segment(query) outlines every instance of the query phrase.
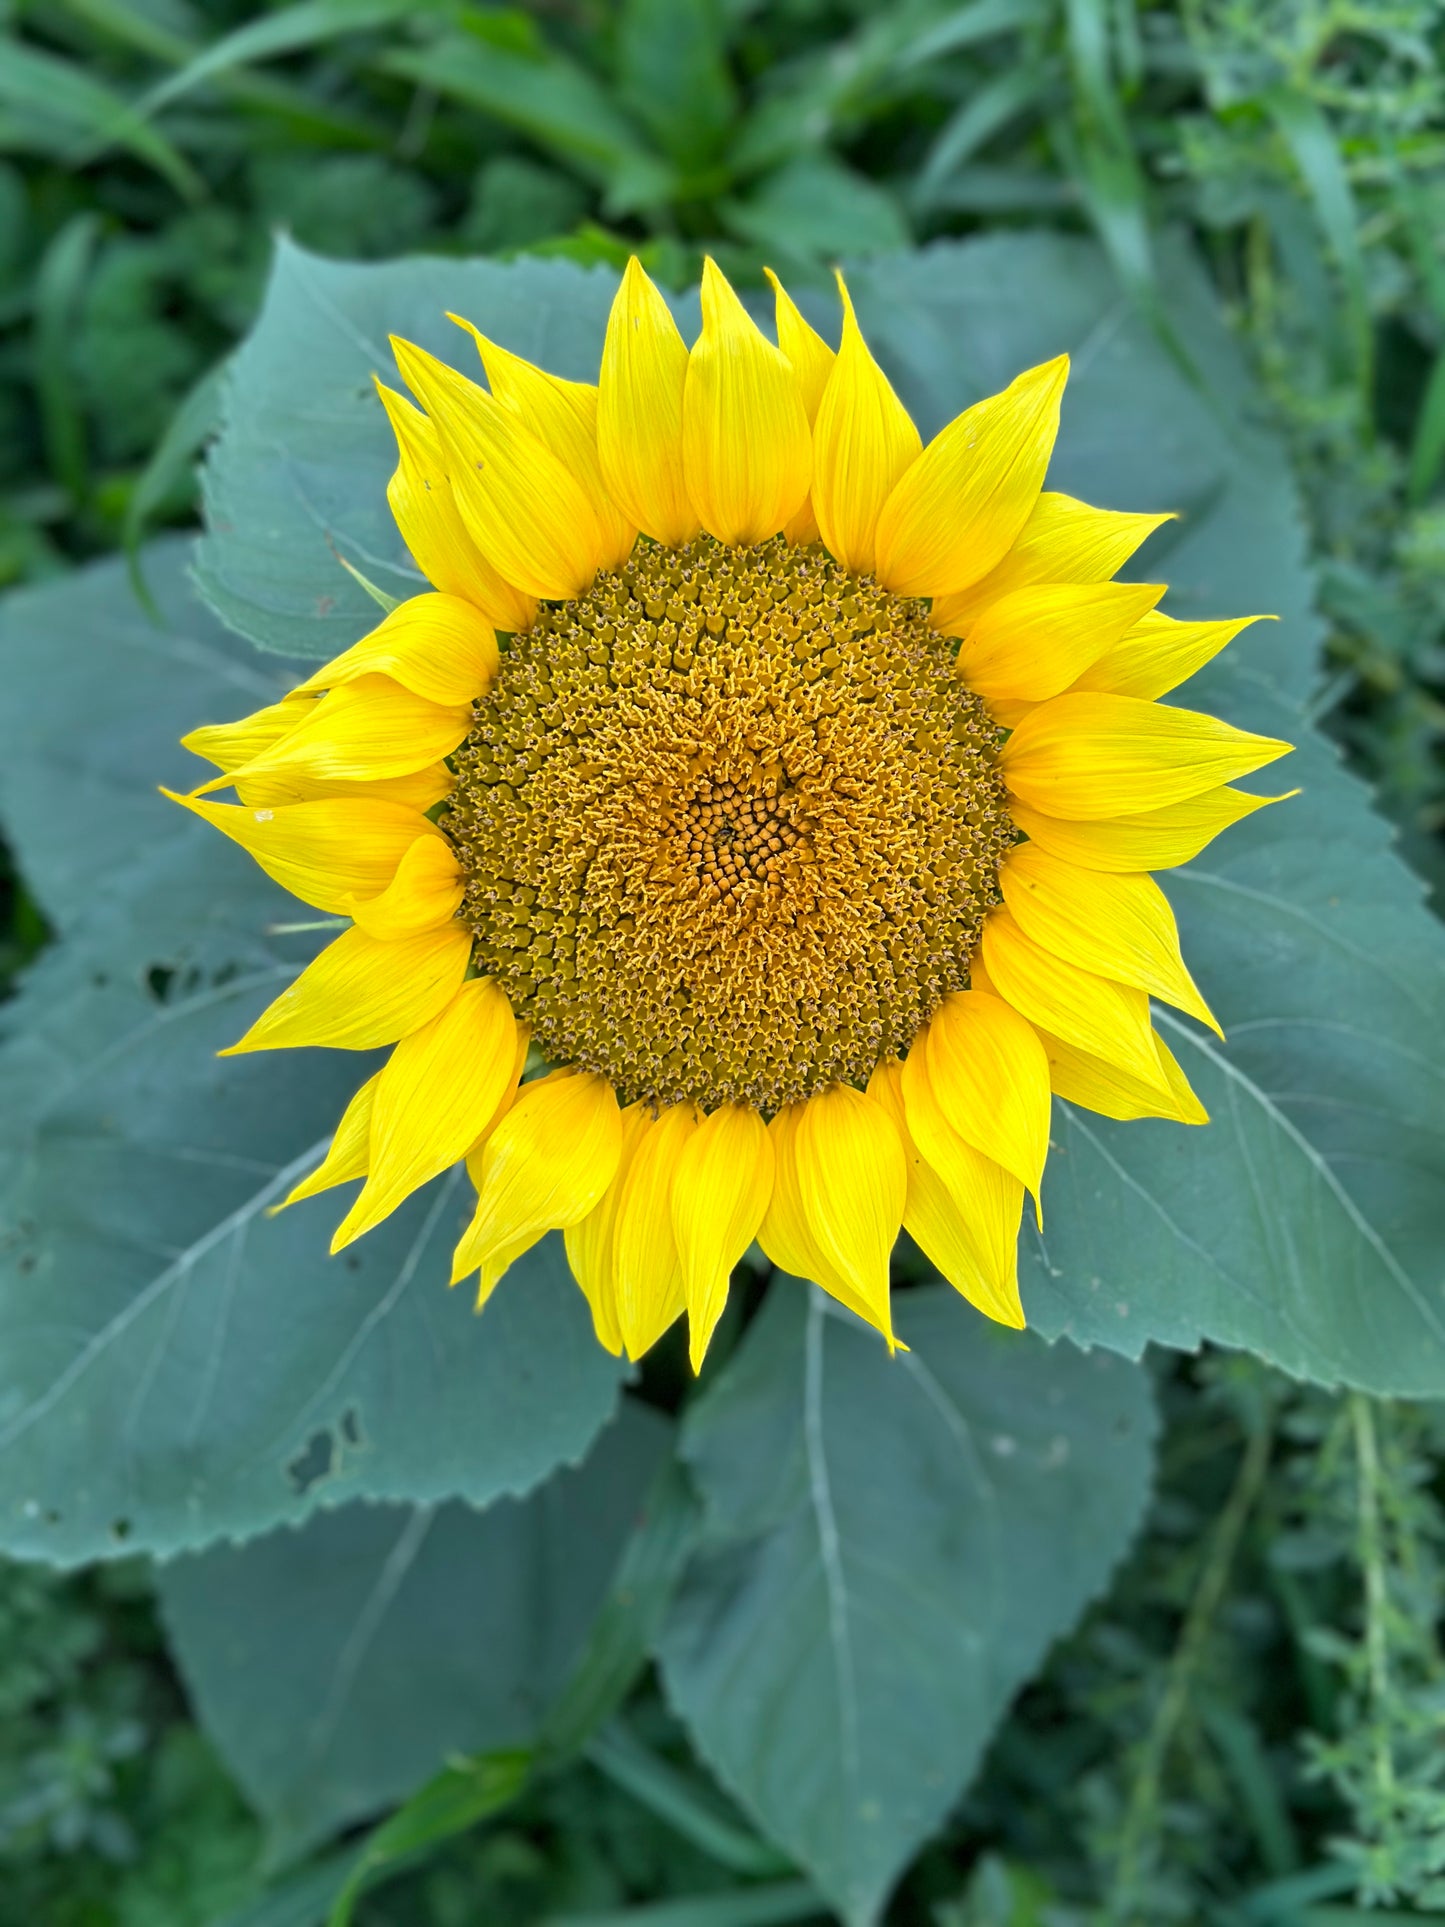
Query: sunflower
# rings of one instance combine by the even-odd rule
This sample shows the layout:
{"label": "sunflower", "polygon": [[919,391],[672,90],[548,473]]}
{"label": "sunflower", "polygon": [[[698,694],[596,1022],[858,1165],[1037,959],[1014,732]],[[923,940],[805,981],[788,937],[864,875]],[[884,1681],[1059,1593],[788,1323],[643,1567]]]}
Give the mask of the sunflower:
{"label": "sunflower", "polygon": [[460,322],[480,351],[485,387],[402,339],[393,348],[414,402],[378,383],[400,454],[388,501],[429,590],[393,608],[373,631],[270,708],[184,739],[221,772],[178,801],[244,847],[272,878],[346,926],[231,1049],[393,1047],[347,1107],[323,1162],[285,1202],[365,1179],[332,1244],[338,1251],[463,1158],[477,1203],[455,1253],[453,1282],[478,1273],[480,1306],[518,1255],[558,1228],[603,1345],[636,1359],[686,1310],[696,1369],[753,1240],[784,1270],[814,1280],[892,1340],[888,1259],[902,1226],[949,1282],[991,1319],[1022,1326],[1015,1254],[1025,1194],[1039,1200],[1053,1095],[1109,1116],[1204,1124],[1207,1115],[1151,1021],[1151,996],[1218,1028],[1182,960],[1173,913],[1149,871],[1180,864],[1266,800],[1228,786],[1289,747],[1159,701],[1253,619],[1184,623],[1158,612],[1164,585],[1111,579],[1166,516],[1112,512],[1043,489],[1069,364],[1060,356],[961,414],[926,445],[863,340],[841,275],[842,340],[835,354],[775,280],[776,346],[711,261],[703,269],[701,336],[689,351],[664,300],[634,259],[613,303],[596,386],[555,378]]}

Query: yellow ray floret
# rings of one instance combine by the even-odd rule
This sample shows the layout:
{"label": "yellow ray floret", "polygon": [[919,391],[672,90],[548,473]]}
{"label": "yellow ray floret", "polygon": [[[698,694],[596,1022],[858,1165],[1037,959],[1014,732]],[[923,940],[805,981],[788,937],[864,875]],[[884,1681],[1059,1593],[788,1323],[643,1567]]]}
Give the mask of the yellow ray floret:
{"label": "yellow ray floret", "polygon": [[694,1371],[700,1370],[710,1339],[726,1302],[730,1274],[759,1231],[773,1188],[773,1150],[763,1119],[750,1107],[728,1104],[701,1121],[681,1149],[674,1172],[670,1204],[673,1233],[678,1254],[689,1321],[690,1355]]}
{"label": "yellow ray floret", "polygon": [[604,1289],[609,1290],[624,1349],[633,1360],[642,1356],[685,1309],[683,1278],[671,1222],[670,1197],[677,1162],[699,1119],[694,1106],[678,1103],[654,1115],[650,1106],[640,1106],[645,1114],[640,1128],[628,1143],[626,1168],[617,1173],[619,1195],[612,1231]]}
{"label": "yellow ray floret", "polygon": [[429,768],[457,748],[468,732],[472,716],[470,703],[443,706],[416,695],[387,676],[367,674],[332,689],[307,711],[295,728],[243,766],[199,786],[196,795],[262,775],[292,772],[322,780],[371,781],[409,776]]}
{"label": "yellow ray floret", "polygon": [[818,406],[814,428],[812,506],[821,537],[832,555],[857,574],[872,574],[875,568],[875,538],[879,514],[900,479],[918,457],[922,446],[918,431],[864,342],[841,273],[836,276],[844,313],[841,345]]}
{"label": "yellow ray floret", "polygon": [[836,1084],[808,1099],[797,1118],[793,1154],[803,1221],[831,1271],[890,1343],[894,1345],[889,1302],[889,1257],[903,1220],[907,1188],[907,1170],[901,1142],[885,1109],[874,1100],[846,1085]]}
{"label": "yellow ray floret", "polygon": [[705,263],[701,295],[704,330],[689,356],[683,400],[682,447],[687,492],[703,528],[727,545],[754,545],[782,529],[807,497],[811,475],[811,440],[798,383],[786,358],[763,335],[711,260]]}
{"label": "yellow ray floret", "polygon": [[504,991],[492,980],[479,978],[463,984],[449,1004],[428,1022],[401,1039],[381,1074],[373,1097],[367,1182],[333,1238],[331,1250],[338,1251],[388,1216],[412,1192],[465,1157],[504,1101],[516,1077],[517,1026]]}
{"label": "yellow ray floret", "polygon": [[1012,851],[999,872],[1005,902],[1027,936],[1054,954],[1112,980],[1139,988],[1185,1011],[1223,1035],[1183,963],[1174,914],[1162,892],[1149,875],[1105,874],[1072,864],[1028,843]]}
{"label": "yellow ray floret", "polygon": [[687,491],[683,452],[683,401],[690,357],[666,302],[633,256],[625,272],[611,311],[599,377],[598,432],[599,463],[613,501],[643,532],[666,547],[680,547],[696,535],[701,523]]}
{"label": "yellow ray floret", "polygon": [[371,1113],[378,1073],[359,1088],[343,1113],[322,1163],[293,1187],[281,1204],[271,1208],[273,1213],[336,1186],[365,1176],[368,1168]]}
{"label": "yellow ray floret", "polygon": [[577,1227],[594,1212],[615,1177],[623,1148],[622,1118],[612,1086],[595,1074],[565,1069],[528,1084],[469,1164],[478,1195],[474,1216],[454,1254],[451,1283],[479,1270],[478,1306],[483,1305],[510,1264],[549,1231]]}
{"label": "yellow ray floret", "polygon": [[1014,544],[987,574],[964,590],[934,599],[930,620],[941,633],[962,636],[985,608],[1004,595],[1039,584],[1082,584],[1109,581],[1156,529],[1174,518],[1169,514],[1135,514],[1099,509],[1062,493],[1040,492]]}
{"label": "yellow ray floret", "polygon": [[436,589],[472,603],[485,620],[504,632],[526,630],[536,613],[536,600],[506,580],[481,552],[466,528],[449,480],[449,464],[438,433],[426,416],[408,400],[378,381],[376,386],[398,444],[398,466],[388,486],[388,502],[400,533],[421,572]]}
{"label": "yellow ray floret", "polygon": [[319,799],[269,809],[210,803],[162,789],[162,794],[190,811],[243,847],[269,876],[303,901],[330,913],[349,913],[353,897],[374,897],[389,887],[402,858],[420,836],[441,836],[420,812],[391,802],[356,798]]}
{"label": "yellow ray floret", "polygon": [[[1025,1323],[1017,1282],[1017,1245],[1024,1193],[1022,1182],[967,1143],[947,1122],[929,1087],[916,1083],[912,1113],[904,1096],[902,1066],[893,1058],[878,1064],[867,1090],[886,1109],[897,1130],[908,1162],[908,1186],[903,1225],[944,1278],[989,1318],[1020,1329]],[[921,1136],[929,1145],[928,1157],[919,1149]],[[918,1120],[920,1136],[915,1134],[912,1120]]]}
{"label": "yellow ray floret", "polygon": [[1007,907],[995,911],[984,926],[980,958],[997,993],[1034,1025],[1114,1063],[1144,1083],[1166,1088],[1154,1046],[1146,992],[1104,978],[1061,958],[1029,938]]}
{"label": "yellow ray floret", "polygon": [[945,998],[924,1032],[917,1038],[904,1067],[905,1099],[913,1078],[927,1076],[934,1097],[954,1131],[981,1153],[1011,1172],[1039,1200],[1048,1147],[1049,1089],[1046,1059],[1028,1020],[997,995],[975,988]]}
{"label": "yellow ray floret", "polygon": [[312,961],[237,1043],[221,1054],[227,1056],[263,1049],[324,1046],[329,1048],[370,1049],[393,1043],[429,1022],[453,999],[463,980],[470,952],[469,934],[459,925],[452,925],[395,941],[379,940],[358,927],[345,931]]}
{"label": "yellow ray floret", "polygon": [[961,643],[956,670],[963,681],[987,699],[1010,699],[1030,704],[1061,694],[1100,656],[1109,651],[1163,595],[1165,586],[1103,583],[1092,585],[1040,585],[1010,592],[982,611]]}
{"label": "yellow ray floret", "polygon": [[457,596],[428,592],[401,603],[374,630],[302,683],[291,701],[373,675],[385,677],[418,697],[444,707],[467,705],[488,690],[497,672],[499,657],[494,628],[473,604]]}
{"label": "yellow ray floret", "polygon": [[1086,820],[1127,815],[1180,802],[1260,768],[1288,752],[1289,744],[1247,733],[1213,717],[1117,694],[1062,694],[1029,713],[1004,746],[1000,760],[1009,788],[1028,805],[1053,816]]}
{"label": "yellow ray floret", "polygon": [[531,596],[566,599],[584,593],[601,565],[606,546],[598,518],[582,486],[562,460],[487,392],[415,345],[394,338],[392,343],[400,372],[426,411],[447,456],[452,494],[468,534],[486,559],[509,581]]}
{"label": "yellow ray floret", "polygon": [[1018,377],[1002,394],[974,405],[938,434],[896,484],[880,514],[875,537],[878,576],[885,586],[903,595],[944,596],[965,589],[1001,561],[1034,508],[1057,432],[1060,406],[1069,360],[1063,356]]}
{"label": "yellow ray floret", "polygon": [[404,853],[390,882],[384,891],[370,898],[352,896],[345,907],[358,926],[376,938],[397,939],[449,924],[460,906],[464,889],[464,876],[452,846],[443,838],[435,835],[419,837]]}
{"label": "yellow ray floret", "polygon": [[1162,808],[1093,821],[1050,816],[1014,798],[1012,806],[1013,821],[1032,841],[1051,854],[1084,867],[1109,872],[1139,872],[1177,867],[1193,860],[1219,833],[1269,804],[1286,800],[1298,791],[1277,797],[1256,796],[1222,785]]}

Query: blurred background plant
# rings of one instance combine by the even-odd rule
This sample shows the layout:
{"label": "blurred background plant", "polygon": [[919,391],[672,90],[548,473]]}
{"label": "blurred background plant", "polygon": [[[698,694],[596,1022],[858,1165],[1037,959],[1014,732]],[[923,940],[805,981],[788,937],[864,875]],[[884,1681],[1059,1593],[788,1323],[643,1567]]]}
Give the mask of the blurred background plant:
{"label": "blurred background plant", "polygon": [[[1168,224],[1193,234],[1293,459],[1317,563],[1329,654],[1315,710],[1373,784],[1425,882],[1445,880],[1445,20],[1439,0],[620,0],[491,8],[428,0],[307,0],[266,10],[211,0],[13,0],[0,7],[0,586],[39,579],[194,515],[193,458],[216,419],[221,368],[257,308],[274,228],[332,256],[540,252],[618,264],[635,248],[661,279],[686,284],[707,248],[742,282],[759,282],[762,263],[820,278],[832,259],[1010,225],[1095,231],[1125,290],[1165,332],[1155,243]],[[919,1862],[889,1918],[948,1927],[1062,1927],[1075,1922],[1348,1923],[1376,1906],[1445,1914],[1445,1671],[1436,1637],[1445,1531],[1445,1422],[1437,1412],[1299,1390],[1243,1359],[1160,1362],[1169,1429],[1152,1526],[1120,1584],[1017,1708],[955,1828]],[[258,1882],[256,1828],[188,1720],[138,1569],[68,1579],[0,1566],[0,1924],[187,1927],[221,1918],[270,1927],[311,1915],[246,1910]],[[643,1709],[630,1773],[612,1755],[576,1772],[361,1906],[369,1923],[527,1922],[716,1888],[702,1927],[809,1917],[795,1887],[738,1885],[768,1870],[689,1776],[683,1743],[658,1704]],[[20,880],[5,877],[0,972],[7,977],[45,938]]]}

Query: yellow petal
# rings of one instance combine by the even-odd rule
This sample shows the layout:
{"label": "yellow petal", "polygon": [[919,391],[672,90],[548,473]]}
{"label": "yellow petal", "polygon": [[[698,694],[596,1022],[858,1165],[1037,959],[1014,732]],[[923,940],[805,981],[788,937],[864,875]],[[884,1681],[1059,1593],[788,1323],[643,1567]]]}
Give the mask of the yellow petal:
{"label": "yellow petal", "polygon": [[628,1357],[636,1360],[652,1347],[685,1307],[681,1265],[672,1228],[670,1198],[677,1162],[699,1119],[693,1106],[683,1103],[666,1108],[654,1119],[649,1112],[633,1145],[612,1228],[611,1259],[617,1321]]}
{"label": "yellow petal", "polygon": [[688,495],[704,528],[726,545],[759,543],[781,530],[807,497],[811,471],[811,442],[799,386],[789,361],[762,334],[710,258],[704,264],[701,294],[703,330],[689,357],[684,395],[682,444]]}
{"label": "yellow petal", "polygon": [[412,344],[394,337],[392,345],[403,377],[424,406],[440,438],[447,459],[453,496],[472,541],[503,576],[532,596],[567,600],[585,593],[602,564],[604,545],[601,527],[581,484],[569,472],[566,465],[485,390]]}
{"label": "yellow petal", "polygon": [[1219,653],[1236,635],[1256,621],[1276,618],[1249,617],[1213,622],[1180,622],[1155,611],[1148,614],[1129,632],[1089,665],[1073,686],[1080,691],[1105,692],[1153,700],[1179,686]]}
{"label": "yellow petal", "polygon": [[690,1355],[693,1371],[700,1371],[709,1340],[726,1303],[731,1272],[755,1238],[766,1212],[773,1188],[773,1150],[766,1127],[755,1109],[731,1104],[715,1111],[700,1123],[683,1146],[676,1165],[671,1196],[672,1227],[679,1258],[689,1319]]}
{"label": "yellow petal", "polygon": [[[809,426],[815,422],[822,397],[835,361],[834,351],[809,325],[770,268],[763,270],[775,293],[775,322],[779,348],[794,370]],[[818,542],[821,536],[810,496],[784,525],[785,540],[794,545]]]}
{"label": "yellow petal", "polygon": [[551,1230],[577,1226],[594,1211],[616,1174],[622,1147],[621,1113],[611,1085],[600,1075],[563,1070],[526,1085],[480,1152],[470,1162],[479,1195],[474,1216],[455,1253],[451,1283],[479,1269],[478,1305],[484,1304],[509,1265]]}
{"label": "yellow petal", "polygon": [[767,1126],[774,1155],[774,1181],[769,1203],[757,1235],[764,1252],[775,1265],[797,1278],[816,1282],[865,1321],[870,1317],[866,1305],[831,1263],[815,1238],[803,1213],[796,1157],[796,1133],[803,1109],[801,1102],[784,1105]]}
{"label": "yellow petal", "polygon": [[1045,949],[1096,974],[1144,990],[1194,1016],[1224,1036],[1183,962],[1174,912],[1157,884],[1146,874],[1107,874],[1079,867],[1047,853],[1035,844],[1020,844],[1010,852],[999,873],[1005,902],[1025,933]]}
{"label": "yellow petal", "polygon": [[1099,821],[1077,821],[1048,816],[1013,798],[1010,812],[1017,827],[1048,853],[1092,870],[1129,873],[1170,868],[1192,861],[1220,832],[1270,803],[1286,800],[1298,791],[1279,797],[1261,797],[1220,786],[1161,809]]}
{"label": "yellow petal", "polygon": [[1095,508],[1062,493],[1041,492],[1014,544],[990,572],[968,588],[934,601],[931,622],[942,634],[963,634],[991,602],[1020,588],[1045,583],[1081,584],[1108,581],[1157,527],[1174,518],[1172,514],[1151,515],[1116,512]]}
{"label": "yellow petal", "polygon": [[358,926],[379,939],[398,939],[446,924],[455,916],[464,894],[465,878],[451,844],[440,836],[421,837],[405,852],[389,885],[379,894],[366,900],[352,896],[346,909]]}
{"label": "yellow petal", "polygon": [[302,683],[298,693],[319,692],[375,674],[390,678],[415,695],[442,706],[468,705],[490,687],[500,662],[494,629],[473,604],[453,595],[434,593],[414,597],[400,604],[374,630]]}
{"label": "yellow petal", "polygon": [[199,727],[181,739],[182,746],[226,772],[242,767],[295,729],[315,707],[316,697],[294,693],[235,722]]}
{"label": "yellow petal", "polygon": [[936,1099],[952,1129],[987,1158],[1013,1173],[1038,1200],[1049,1141],[1050,1098],[1046,1058],[1030,1023],[996,993],[974,988],[945,997],[924,1031],[915,1041],[902,1071],[906,1099],[912,1080],[926,1073]]}
{"label": "yellow petal", "polygon": [[841,346],[814,422],[812,504],[822,538],[834,558],[854,573],[871,574],[875,566],[874,538],[879,514],[901,476],[919,456],[922,444],[918,431],[863,340],[841,271],[835,271],[844,311]]}
{"label": "yellow petal", "polygon": [[992,912],[985,923],[981,943],[982,959],[997,993],[1036,1026],[1114,1064],[1134,1078],[1167,1092],[1167,1083],[1154,1047],[1147,996],[1143,991],[1108,980],[1063,960],[1028,938],[1006,906]]}
{"label": "yellow petal", "polygon": [[479,351],[494,398],[515,411],[525,427],[556,455],[585,491],[598,522],[602,540],[600,568],[615,569],[630,554],[638,532],[614,504],[604,484],[598,452],[598,391],[595,386],[557,378],[487,339],[472,324],[453,314],[450,318],[471,333]]}
{"label": "yellow petal", "polygon": [[[365,781],[395,778],[428,769],[459,746],[474,724],[471,704],[442,706],[415,695],[387,676],[365,675],[353,682],[344,683],[324,696],[292,731],[233,774],[236,782],[270,772],[290,770],[324,780]],[[197,787],[197,796],[224,785],[233,778],[225,774]]]}
{"label": "yellow petal", "polygon": [[409,400],[377,381],[376,386],[398,442],[399,464],[388,485],[388,501],[400,534],[422,574],[440,591],[473,603],[487,622],[508,634],[528,630],[536,614],[536,600],[506,580],[479,550],[466,529],[448,477],[448,461],[434,426]]}
{"label": "yellow petal", "polygon": [[629,261],[611,310],[600,370],[597,428],[599,462],[608,493],[621,512],[651,538],[668,547],[681,547],[696,535],[700,524],[687,494],[683,460],[683,401],[689,356],[667,304],[634,255]]}
{"label": "yellow petal", "polygon": [[265,872],[302,901],[329,912],[347,914],[353,897],[373,898],[389,886],[403,857],[419,836],[441,836],[422,814],[396,803],[359,798],[322,799],[270,808],[216,804],[162,790],[162,794],[201,818],[245,849]]}
{"label": "yellow petal", "polygon": [[639,1102],[622,1111],[620,1119],[620,1146],[616,1172],[592,1211],[565,1231],[565,1246],[570,1268],[591,1309],[598,1341],[615,1356],[622,1351],[623,1340],[618,1311],[613,1246],[618,1207],[636,1148],[653,1121],[650,1106]]}
{"label": "yellow petal", "polygon": [[506,994],[492,978],[477,978],[462,984],[450,1002],[435,1017],[400,1040],[380,1075],[373,1100],[368,1181],[334,1235],[330,1250],[337,1252],[389,1216],[410,1194],[464,1157],[495,1110],[512,1073],[516,1057],[516,1023]]}
{"label": "yellow petal", "polygon": [[836,359],[834,351],[808,323],[771,269],[765,268],[764,273],[775,293],[775,325],[779,349],[793,369],[809,426],[815,423],[821,401]]}
{"label": "yellow petal", "polygon": [[273,808],[303,802],[344,797],[390,801],[424,814],[451,792],[455,779],[445,763],[440,762],[408,775],[374,781],[349,781],[321,779],[294,769],[267,771],[236,776],[234,787],[242,803],[253,808]]}
{"label": "yellow petal", "polygon": [[261,1016],[240,1041],[219,1054],[226,1056],[264,1049],[318,1046],[348,1049],[370,1049],[395,1042],[429,1022],[452,1000],[463,980],[470,954],[471,934],[457,923],[394,942],[380,941],[359,928],[348,929],[315,958]]}
{"label": "yellow petal", "polygon": [[902,1222],[907,1194],[907,1168],[902,1145],[887,1111],[874,1100],[848,1086],[836,1083],[806,1100],[797,1119],[794,1152],[799,1204],[803,1220],[830,1268],[847,1285],[851,1299],[894,1347],[889,1292],[889,1259]]}
{"label": "yellow petal", "polygon": [[1167,1091],[1132,1077],[1115,1065],[1043,1031],[1039,1034],[1047,1052],[1053,1089],[1062,1100],[1119,1120],[1132,1120],[1153,1117],[1193,1125],[1208,1123],[1208,1115],[1162,1038],[1155,1032],[1152,1039],[1165,1078]]}
{"label": "yellow petal", "polygon": [[1020,1329],[1025,1323],[1017,1282],[1017,1244],[1024,1192],[1023,1183],[972,1147],[948,1124],[925,1078],[918,1099],[932,1158],[925,1157],[910,1126],[901,1065],[893,1058],[879,1063],[868,1085],[868,1094],[883,1105],[895,1124],[908,1162],[908,1191],[903,1224],[935,1267],[974,1307],[998,1322]]}
{"label": "yellow petal", "polygon": [[273,1208],[273,1213],[328,1189],[367,1175],[372,1104],[380,1072],[363,1084],[350,1101],[339,1122],[323,1162],[291,1190],[281,1204]]}
{"label": "yellow petal", "polygon": [[1181,802],[1255,770],[1290,752],[1290,744],[1241,731],[1211,716],[1111,694],[1071,693],[1053,698],[1028,714],[1005,743],[1000,760],[1007,786],[1029,806],[1056,817],[1091,820],[1136,814]]}
{"label": "yellow petal", "polygon": [[1071,685],[1096,658],[1115,644],[1164,593],[1164,586],[1106,583],[1091,585],[1043,585],[1021,589],[1000,598],[979,615],[960,647],[956,670],[967,686],[987,699],[1003,697],[1036,703],[1058,694]]}
{"label": "yellow petal", "polygon": [[1057,431],[1060,402],[1068,371],[1067,355],[1023,373],[1004,391],[969,408],[938,434],[899,481],[880,513],[876,535],[876,568],[883,585],[903,595],[945,596],[966,588],[996,566],[1018,536],[1036,504]]}

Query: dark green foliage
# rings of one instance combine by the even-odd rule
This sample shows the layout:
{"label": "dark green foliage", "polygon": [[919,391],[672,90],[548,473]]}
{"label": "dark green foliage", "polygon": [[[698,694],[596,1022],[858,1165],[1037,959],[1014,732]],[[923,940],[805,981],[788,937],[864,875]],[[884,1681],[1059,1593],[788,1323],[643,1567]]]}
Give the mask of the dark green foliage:
{"label": "dark green foliage", "polygon": [[[1096,233],[1124,290],[1095,367],[1178,399],[1191,383],[1283,441],[1305,509],[1328,660],[1317,681],[1303,593],[1240,650],[1335,735],[1402,832],[1402,854],[1438,888],[1445,826],[1445,28],[1434,0],[1341,7],[1297,0],[583,0],[535,8],[329,0],[262,9],[232,0],[19,0],[0,31],[0,583],[37,583],[193,509],[190,458],[218,420],[216,369],[258,312],[275,228],[333,258],[533,252],[616,266],[632,247],[680,289],[706,247],[754,288],[763,259],[819,285],[827,262],[999,226]],[[914,1864],[887,1916],[899,1927],[1319,1927],[1445,1907],[1444,1667],[1437,1635],[1445,1576],[1445,1432],[1438,1409],[1302,1388],[1245,1359],[1153,1360],[1165,1440],[1149,1524],[1124,1572],[1007,1718],[961,1810]],[[1424,1209],[1438,1170],[1440,1025],[1415,1007],[1439,941],[1349,782],[1313,749],[1308,815],[1264,817],[1175,894],[1201,974],[1229,971],[1222,887],[1257,890],[1246,939],[1274,960],[1221,1001],[1245,1081],[1206,1068],[1199,1081],[1247,1162],[1304,1187],[1291,1215],[1315,1245],[1272,1244],[1267,1214],[1208,1232],[1237,1262],[1331,1294],[1332,1349],[1260,1326],[1236,1279],[1191,1274],[1187,1222],[1160,1230],[1128,1313],[1182,1343],[1203,1329],[1348,1383],[1434,1387],[1428,1353],[1371,1281],[1381,1246],[1406,1279],[1439,1280]],[[456,1759],[373,1840],[355,1916],[362,1927],[584,1926],[651,1903],[654,1927],[829,1918],[826,1906],[711,1782],[652,1680],[606,1725],[641,1668],[690,1545],[692,1501],[677,1491],[661,1525],[633,1537],[589,1649],[545,1718],[537,1760]],[[323,1920],[366,1848],[356,1839],[297,1868],[261,1867],[258,1828],[191,1721],[137,1564],[71,1577],[0,1563],[0,1927],[298,1927]],[[134,798],[158,773],[149,745],[193,720],[198,667],[127,609],[136,663],[103,692],[80,654],[44,700],[7,645],[5,703],[29,750],[0,771],[26,873],[0,877],[0,971],[7,981],[54,929],[70,937],[3,1015],[7,1036],[44,1008],[49,1030],[6,1058],[12,1093],[126,1023],[190,1003],[206,971],[277,967],[265,890],[206,894],[215,852],[196,860],[192,915],[176,919],[172,845]],[[134,1460],[115,1450],[122,1417],[156,1371],[190,1380],[185,1319],[116,1344],[109,1395],[25,1430],[52,1482],[36,1513],[2,1521],[5,1544],[70,1556],[189,1541],[185,1492],[162,1434]],[[1212,606],[1282,606],[1269,564],[1299,554],[1276,458],[1261,440],[1250,492],[1200,401],[1198,435],[1129,487],[1182,506]],[[115,1069],[5,1154],[39,1155],[84,1132],[90,1178],[63,1236],[96,1241],[113,1293],[152,1288],[160,1265],[114,1251],[133,1172],[105,1165],[115,1121],[159,1168],[179,1128],[152,1100],[207,1108],[205,1052],[187,1045],[193,1089],[162,1058],[153,1093]],[[1084,1119],[1098,1143],[1060,1145],[1049,1243],[1030,1286],[1038,1322],[1137,1345],[1090,1284],[1110,1255],[1065,1193],[1184,1198],[1162,1127],[1118,1134]],[[237,1531],[367,1487],[342,1432],[272,1430],[240,1408],[231,1459],[202,1468]],[[932,301],[927,259],[857,273],[860,311],[888,361],[889,291]],[[1342,1015],[1360,1036],[1349,1074],[1321,1107],[1302,1027]],[[15,1329],[40,1375],[63,1309],[40,1277]],[[120,571],[76,588],[72,649],[120,607]],[[1209,701],[1268,729],[1271,697],[1235,679],[1206,684]],[[1219,300],[1256,380],[1247,390],[1207,320]],[[1171,224],[1202,244],[1211,278],[1183,283]],[[671,1406],[684,1379],[667,1356],[650,1362],[643,1390]],[[83,700],[97,747],[55,764]],[[1335,923],[1334,865],[1371,880]],[[293,647],[300,571],[271,609]],[[615,1395],[600,1368],[577,1450]],[[306,1095],[322,1130],[337,1101],[318,1072]],[[174,609],[164,558],[146,558],[151,590]],[[117,977],[100,995],[86,977],[102,949]],[[1332,1168],[1369,1209],[1340,1214]],[[347,1387],[384,1401],[389,1369]],[[1240,491],[1221,521],[1212,472]],[[1040,310],[1020,300],[1018,358]],[[341,628],[365,611],[338,588]],[[306,1491],[266,1483],[287,1462]]]}

